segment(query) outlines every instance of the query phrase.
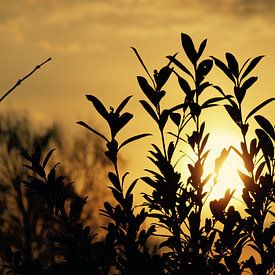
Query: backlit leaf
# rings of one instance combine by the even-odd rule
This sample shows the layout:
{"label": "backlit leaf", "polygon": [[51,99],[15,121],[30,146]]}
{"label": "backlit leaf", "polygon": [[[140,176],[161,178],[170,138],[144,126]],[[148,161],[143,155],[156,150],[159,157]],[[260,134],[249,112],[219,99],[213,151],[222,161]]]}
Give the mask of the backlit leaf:
{"label": "backlit leaf", "polygon": [[181,33],[181,40],[183,48],[190,61],[193,63],[191,64],[196,64],[197,60],[197,53],[194,46],[193,42],[190,36],[184,33]]}
{"label": "backlit leaf", "polygon": [[259,125],[260,125],[262,129],[266,131],[271,137],[274,141],[275,139],[275,132],[274,128],[270,122],[264,117],[260,115],[256,115],[258,116],[255,116],[255,119]]}
{"label": "backlit leaf", "polygon": [[151,136],[151,134],[147,133],[143,134],[140,134],[127,139],[128,140],[126,140],[119,146],[119,150],[120,149],[124,146],[132,142],[140,139],[147,136]]}
{"label": "backlit leaf", "polygon": [[258,111],[270,103],[275,100],[275,98],[270,98],[266,100],[258,105],[251,111],[250,112],[247,116],[245,120],[246,123],[248,119]]}
{"label": "backlit leaf", "polygon": [[108,122],[108,115],[109,115],[106,109],[99,99],[92,95],[86,95],[86,98],[93,104],[95,108],[101,116],[107,120]]}
{"label": "backlit leaf", "polygon": [[262,55],[257,57],[256,57],[253,59],[252,60],[245,70],[240,79],[240,81],[241,81],[253,70],[264,56]]}
{"label": "backlit leaf", "polygon": [[158,118],[157,115],[151,106],[144,100],[140,100],[140,102],[149,115],[157,122],[158,122]]}
{"label": "backlit leaf", "polygon": [[239,72],[239,66],[237,61],[233,54],[229,53],[226,53],[226,57],[228,65],[228,67],[232,73],[235,77],[236,78],[238,78]]}
{"label": "backlit leaf", "polygon": [[213,56],[210,57],[213,58],[215,62],[215,63],[226,75],[235,85],[236,83],[236,81],[232,73],[229,69],[222,61],[217,58],[216,58]]}
{"label": "backlit leaf", "polygon": [[131,98],[133,96],[129,96],[125,98],[120,104],[116,110],[116,114],[117,112],[119,114],[123,109]]}

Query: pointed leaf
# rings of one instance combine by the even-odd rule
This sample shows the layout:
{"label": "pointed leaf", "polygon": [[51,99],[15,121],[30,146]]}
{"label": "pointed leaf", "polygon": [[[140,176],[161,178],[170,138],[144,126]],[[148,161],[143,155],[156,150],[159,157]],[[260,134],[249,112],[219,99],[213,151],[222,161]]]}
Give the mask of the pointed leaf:
{"label": "pointed leaf", "polygon": [[96,134],[102,138],[107,142],[109,142],[107,138],[102,134],[97,131],[84,122],[83,121],[79,121],[76,123],[86,128]]}
{"label": "pointed leaf", "polygon": [[159,127],[162,131],[163,130],[167,122],[170,112],[170,111],[166,109],[164,110],[163,110],[160,116],[159,123]]}
{"label": "pointed leaf", "polygon": [[256,129],[255,131],[257,136],[259,140],[259,144],[262,150],[265,157],[269,156],[269,157],[272,161],[274,157],[274,147],[272,142],[270,138],[266,133],[266,132],[261,129]]}
{"label": "pointed leaf", "polygon": [[207,60],[203,60],[199,65],[197,69],[197,79],[199,83],[201,83],[205,77],[205,76],[209,75],[208,74],[211,70],[213,66],[213,61],[209,59],[205,59]]}
{"label": "pointed leaf", "polygon": [[178,82],[183,92],[187,95],[189,95],[191,92],[191,88],[189,84],[186,80],[176,73],[176,74],[178,78]]}
{"label": "pointed leaf", "polygon": [[125,195],[126,199],[130,196],[130,195],[135,186],[138,181],[138,179],[135,179],[131,184],[128,189],[126,193],[126,197]]}
{"label": "pointed leaf", "polygon": [[172,140],[169,144],[167,152],[168,152],[168,160],[171,161],[175,148],[174,143]]}
{"label": "pointed leaf", "polygon": [[185,66],[179,61],[174,57],[176,56],[167,56],[168,59],[177,66],[184,72],[190,76],[191,76],[192,79],[194,79],[193,75],[192,74],[187,68],[186,66]]}
{"label": "pointed leaf", "polygon": [[207,143],[209,136],[209,132],[208,135],[207,133],[205,137],[204,137],[200,146],[199,153],[201,155]]}
{"label": "pointed leaf", "polygon": [[196,64],[197,60],[197,53],[194,46],[193,42],[190,36],[184,33],[181,33],[181,40],[183,48],[187,56],[191,62],[192,64]]}
{"label": "pointed leaf", "polygon": [[213,56],[210,57],[213,58],[215,62],[215,63],[227,76],[235,85],[236,83],[236,81],[233,75],[229,69],[222,61],[218,59]]}
{"label": "pointed leaf", "polygon": [[226,99],[228,97],[215,97],[211,98],[205,101],[201,106],[201,108],[206,108],[210,105],[212,104]]}
{"label": "pointed leaf", "polygon": [[143,92],[150,101],[155,105],[158,103],[157,100],[156,95],[156,91],[150,86],[145,78],[141,76],[138,76],[137,78],[139,85]]}
{"label": "pointed leaf", "polygon": [[203,40],[199,47],[199,48],[197,55],[198,60],[201,56],[203,52],[204,51],[207,44],[207,39]]}
{"label": "pointed leaf", "polygon": [[155,83],[154,80],[150,74],[146,66],[145,65],[145,64],[139,54],[137,50],[135,49],[137,48],[131,47],[134,52],[136,55],[142,66],[149,77],[154,85],[155,87]]}
{"label": "pointed leaf", "polygon": [[124,146],[132,142],[140,139],[147,136],[151,136],[151,134],[147,133],[143,134],[140,134],[127,139],[128,140],[126,140],[119,146],[118,150],[119,150]]}
{"label": "pointed leaf", "polygon": [[109,172],[108,175],[109,180],[111,181],[115,188],[119,190],[120,191],[122,190],[120,184],[119,180],[117,176],[117,175],[112,172]]}
{"label": "pointed leaf", "polygon": [[52,154],[55,150],[56,149],[53,149],[49,151],[45,158],[43,162],[42,167],[45,168]]}
{"label": "pointed leaf", "polygon": [[239,104],[241,104],[246,94],[247,90],[242,87],[235,86],[234,89],[234,93],[237,100]]}
{"label": "pointed leaf", "polygon": [[241,82],[252,70],[253,70],[264,56],[265,55],[261,55],[261,56],[256,57],[253,59],[252,60],[242,75],[240,79]]}
{"label": "pointed leaf", "polygon": [[156,83],[157,85],[156,90],[158,90],[158,91],[162,89],[162,88],[165,84],[169,78],[173,70],[168,66],[163,67],[160,71],[159,71],[156,79]]}
{"label": "pointed leaf", "polygon": [[157,122],[158,122],[158,118],[157,115],[150,105],[144,100],[140,100],[140,102],[149,115]]}
{"label": "pointed leaf", "polygon": [[127,113],[123,113],[120,117],[119,120],[119,124],[118,131],[122,128],[133,118],[133,114],[126,112]]}
{"label": "pointed leaf", "polygon": [[270,98],[266,100],[254,108],[247,116],[245,120],[246,123],[248,119],[258,111],[264,107],[268,104],[275,100],[275,98]]}
{"label": "pointed leaf", "polygon": [[273,140],[275,140],[275,133],[274,128],[270,122],[264,117],[260,115],[258,115],[254,117],[257,122],[261,127],[264,130],[270,135]]}
{"label": "pointed leaf", "polygon": [[129,96],[125,98],[120,104],[116,110],[115,113],[119,114],[123,109],[131,98],[133,96]]}
{"label": "pointed leaf", "polygon": [[256,182],[259,178],[262,172],[265,165],[265,161],[264,161],[260,164],[259,165],[256,171],[255,176],[255,177]]}
{"label": "pointed leaf", "polygon": [[236,78],[238,78],[239,72],[239,66],[237,61],[233,54],[229,53],[226,53],[226,57],[228,65],[228,67],[232,73],[235,77]]}
{"label": "pointed leaf", "polygon": [[92,95],[86,95],[86,98],[93,104],[95,108],[102,117],[104,118],[108,121],[109,114],[108,113],[106,109],[99,99]]}
{"label": "pointed leaf", "polygon": [[181,120],[181,115],[178,113],[170,113],[170,117],[173,122],[174,122],[177,127],[179,127]]}
{"label": "pointed leaf", "polygon": [[248,90],[258,79],[258,77],[251,77],[249,78],[243,83],[241,87],[246,90]]}

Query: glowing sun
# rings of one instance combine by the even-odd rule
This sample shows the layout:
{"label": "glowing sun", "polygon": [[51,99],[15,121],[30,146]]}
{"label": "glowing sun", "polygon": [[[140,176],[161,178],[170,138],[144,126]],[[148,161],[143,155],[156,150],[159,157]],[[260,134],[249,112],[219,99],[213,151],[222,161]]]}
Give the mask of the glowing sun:
{"label": "glowing sun", "polygon": [[240,179],[238,174],[238,170],[243,170],[243,165],[242,161],[238,155],[232,150],[230,151],[219,172],[218,175],[216,175],[214,171],[215,161],[220,155],[224,148],[228,149],[231,146],[238,148],[240,143],[240,139],[236,136],[223,133],[216,133],[213,137],[209,139],[208,147],[211,150],[207,159],[204,166],[205,174],[214,173],[214,177],[217,176],[217,183],[213,187],[213,181],[208,183],[206,187],[206,191],[211,191],[209,198],[210,200],[217,199],[223,197],[227,189],[230,189],[231,191],[235,190],[234,197],[240,199],[242,193],[243,185]]}

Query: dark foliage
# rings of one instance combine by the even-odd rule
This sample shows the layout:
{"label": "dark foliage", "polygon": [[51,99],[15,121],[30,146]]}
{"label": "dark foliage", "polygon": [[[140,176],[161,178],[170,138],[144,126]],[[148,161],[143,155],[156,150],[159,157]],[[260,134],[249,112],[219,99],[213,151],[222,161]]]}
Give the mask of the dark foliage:
{"label": "dark foliage", "polygon": [[[95,95],[86,95],[87,99],[107,124],[110,134],[107,135],[82,121],[77,122],[105,142],[105,155],[113,167],[108,174],[109,188],[113,197],[113,202],[105,201],[100,212],[109,220],[104,227],[105,237],[98,240],[91,227],[83,222],[81,214],[86,203],[87,197],[78,195],[73,191],[72,184],[56,167],[49,162],[54,151],[50,149],[44,157],[40,147],[36,146],[32,154],[22,150],[22,155],[26,161],[25,167],[32,173],[23,182],[27,190],[26,196],[33,198],[36,203],[32,214],[46,225],[43,239],[52,257],[45,263],[42,257],[27,257],[23,248],[8,245],[2,253],[2,270],[10,274],[122,274],[126,275],[163,274],[175,275],[180,274],[242,274],[246,272],[260,275],[273,273],[275,265],[275,254],[274,191],[274,173],[275,169],[274,152],[275,131],[272,123],[258,112],[275,99],[271,98],[260,103],[244,115],[243,108],[248,90],[252,89],[258,78],[251,75],[263,56],[259,56],[240,65],[232,53],[225,53],[225,62],[213,56],[204,59],[204,53],[207,43],[205,39],[197,48],[188,34],[180,34],[183,51],[190,63],[185,64],[174,54],[167,57],[167,65],[151,74],[137,50],[133,49],[148,78],[138,76],[137,81],[145,97],[140,103],[159,131],[159,144],[152,144],[148,157],[154,168],[145,169],[146,175],[131,182],[127,181],[128,172],[121,172],[120,157],[121,149],[136,141],[151,135],[147,133],[134,135],[121,142],[118,138],[121,130],[127,127],[128,122],[133,119],[133,115],[123,111],[132,96],[126,97],[116,109],[112,107],[108,110]],[[240,132],[241,139],[239,149],[232,146],[223,149],[220,155],[215,161],[215,173],[206,174],[204,166],[210,151],[208,144],[209,132],[203,119],[209,108],[222,106]],[[222,198],[210,201],[206,186],[220,184],[218,174],[229,153],[237,154],[243,161],[243,167],[238,172],[243,185],[242,202],[245,207],[242,214],[230,203],[235,190],[227,190]],[[164,89],[166,84],[174,76],[177,80],[182,94],[179,103],[169,108],[163,108],[163,103],[169,95]],[[228,94],[220,87],[207,81],[208,76],[214,68],[220,69],[233,85],[232,93]],[[190,162],[181,173],[176,167],[179,161],[180,146],[185,146],[189,151]],[[146,184],[150,190],[143,193],[143,203],[138,209],[134,204],[134,191],[137,184]],[[157,237],[159,241],[158,249],[152,249],[150,240]],[[217,95],[207,98],[206,90],[213,89]],[[254,130],[249,124],[254,118],[258,126]],[[243,252],[249,247],[253,252],[249,255]],[[203,214],[206,208],[210,209],[210,216]]]}

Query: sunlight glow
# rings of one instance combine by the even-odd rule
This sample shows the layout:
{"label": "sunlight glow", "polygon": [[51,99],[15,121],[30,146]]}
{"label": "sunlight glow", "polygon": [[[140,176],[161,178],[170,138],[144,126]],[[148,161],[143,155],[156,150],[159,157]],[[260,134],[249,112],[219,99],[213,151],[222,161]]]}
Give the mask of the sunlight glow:
{"label": "sunlight glow", "polygon": [[[217,182],[213,187],[213,180],[208,183],[206,187],[206,191],[210,191],[212,186],[211,194],[209,195],[209,199],[211,200],[220,198],[224,196],[224,194],[228,188],[232,191],[235,190],[234,197],[240,200],[242,192],[243,185],[238,175],[238,170],[243,170],[242,168],[243,166],[242,161],[236,153],[232,149],[228,155],[221,168],[217,177]],[[209,140],[209,144],[208,146],[211,151],[205,164],[205,175],[211,173],[215,176],[214,167],[216,158],[219,157],[224,147],[228,150],[229,146],[234,146],[238,149],[240,141],[238,137],[223,133],[217,134]]]}

